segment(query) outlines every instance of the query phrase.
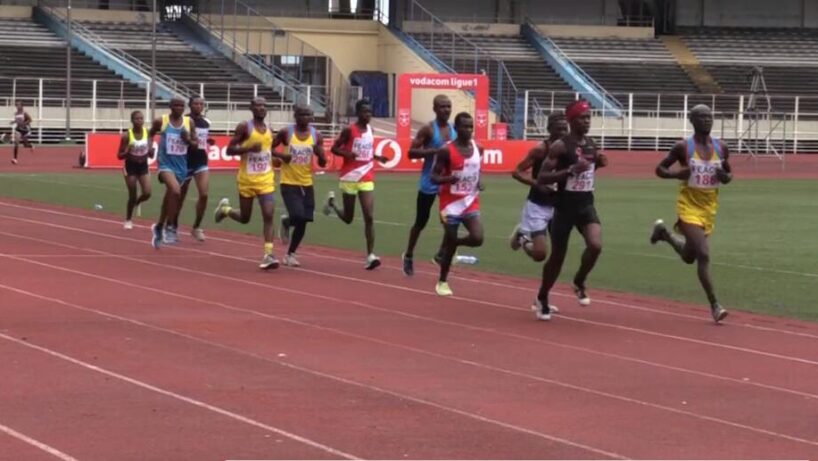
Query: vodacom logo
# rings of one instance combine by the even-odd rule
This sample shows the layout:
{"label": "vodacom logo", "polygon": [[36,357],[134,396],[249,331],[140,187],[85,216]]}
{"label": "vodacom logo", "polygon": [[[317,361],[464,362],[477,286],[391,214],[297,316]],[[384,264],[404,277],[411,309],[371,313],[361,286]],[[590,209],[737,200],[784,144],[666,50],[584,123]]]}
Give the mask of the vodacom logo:
{"label": "vodacom logo", "polygon": [[390,159],[389,161],[380,165],[383,169],[391,169],[399,165],[402,157],[402,150],[400,145],[396,140],[385,138],[378,142],[374,153],[379,156],[384,156]]}

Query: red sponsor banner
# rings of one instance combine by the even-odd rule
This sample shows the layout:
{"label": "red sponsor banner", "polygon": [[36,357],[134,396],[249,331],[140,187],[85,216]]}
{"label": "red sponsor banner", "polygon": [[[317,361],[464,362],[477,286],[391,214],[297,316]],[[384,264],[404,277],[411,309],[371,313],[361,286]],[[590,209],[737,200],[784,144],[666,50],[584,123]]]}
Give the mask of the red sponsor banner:
{"label": "red sponsor banner", "polygon": [[412,90],[418,89],[461,90],[475,91],[474,136],[478,141],[487,139],[489,130],[488,124],[489,116],[489,80],[487,76],[480,74],[443,74],[412,73],[399,75],[397,86],[397,139],[406,139],[411,137],[411,124]]}
{"label": "red sponsor banner", "polygon": [[[478,143],[484,148],[483,163],[483,172],[511,172],[537,142],[533,141],[512,141],[486,140]],[[120,142],[120,135],[107,133],[87,133],[86,138],[86,167],[94,169],[122,169],[123,161],[116,158]],[[376,171],[414,172],[421,171],[422,161],[409,159],[408,152],[411,140],[397,141],[392,139],[375,137],[375,155],[382,155],[391,160],[383,164],[376,163]],[[230,138],[226,136],[210,136],[216,143],[208,147],[209,167],[215,170],[236,170],[239,166],[239,157],[226,155],[226,148]],[[325,139],[325,147],[329,164],[323,169],[314,164],[315,170],[338,171],[342,160],[328,152],[333,139]],[[156,168],[156,158],[149,161],[152,170]],[[154,141],[154,148],[157,148],[158,136]]]}

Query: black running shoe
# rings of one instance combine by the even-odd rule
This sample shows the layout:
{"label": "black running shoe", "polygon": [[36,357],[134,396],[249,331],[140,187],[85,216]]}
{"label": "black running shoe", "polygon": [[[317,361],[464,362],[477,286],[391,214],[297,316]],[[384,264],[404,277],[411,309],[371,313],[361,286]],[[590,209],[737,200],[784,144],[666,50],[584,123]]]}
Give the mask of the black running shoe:
{"label": "black running shoe", "polygon": [[413,263],[413,258],[411,257],[407,257],[405,253],[402,256],[403,267],[403,271],[406,276],[413,276],[414,274]]}
{"label": "black running shoe", "polygon": [[728,312],[717,302],[711,304],[711,314],[713,319],[715,323],[719,323],[728,316]]}

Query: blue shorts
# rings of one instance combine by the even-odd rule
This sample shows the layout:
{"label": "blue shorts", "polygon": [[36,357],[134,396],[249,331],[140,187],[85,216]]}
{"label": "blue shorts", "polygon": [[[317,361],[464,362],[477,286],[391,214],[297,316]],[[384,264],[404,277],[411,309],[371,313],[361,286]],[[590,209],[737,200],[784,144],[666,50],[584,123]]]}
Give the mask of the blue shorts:
{"label": "blue shorts", "polygon": [[173,173],[177,181],[180,185],[188,179],[188,170],[187,159],[185,155],[174,156],[160,155],[158,161],[158,173],[168,172]]}
{"label": "blue shorts", "polygon": [[445,218],[445,224],[451,226],[458,226],[464,222],[469,219],[475,218],[480,216],[480,211],[472,211],[474,212],[469,212],[462,215],[447,215]]}

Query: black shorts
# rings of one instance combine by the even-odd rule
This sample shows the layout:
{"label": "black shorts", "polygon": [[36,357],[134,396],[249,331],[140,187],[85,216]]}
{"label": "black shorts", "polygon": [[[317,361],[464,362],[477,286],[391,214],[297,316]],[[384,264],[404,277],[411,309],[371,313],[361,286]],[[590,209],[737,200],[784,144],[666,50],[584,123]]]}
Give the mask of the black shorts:
{"label": "black shorts", "polygon": [[424,228],[430,219],[431,210],[436,200],[437,194],[428,194],[421,191],[418,191],[416,202],[416,218],[414,226],[419,229]]}
{"label": "black shorts", "polygon": [[208,170],[208,158],[207,153],[203,150],[195,150],[189,152],[187,156],[188,178],[189,179],[202,172]]}
{"label": "black shorts", "polygon": [[140,177],[149,174],[149,167],[147,161],[143,162],[139,162],[126,159],[124,166],[124,172],[125,176],[135,176]]}
{"label": "black shorts", "polygon": [[315,203],[314,186],[303,186],[280,184],[281,195],[288,213],[290,220],[302,220],[306,222],[312,222],[314,218]]}
{"label": "black shorts", "polygon": [[575,228],[581,233],[588,224],[602,224],[593,203],[577,207],[557,207],[554,217],[550,225],[550,230],[552,237],[552,241],[555,246],[560,245],[567,245],[572,230]]}

